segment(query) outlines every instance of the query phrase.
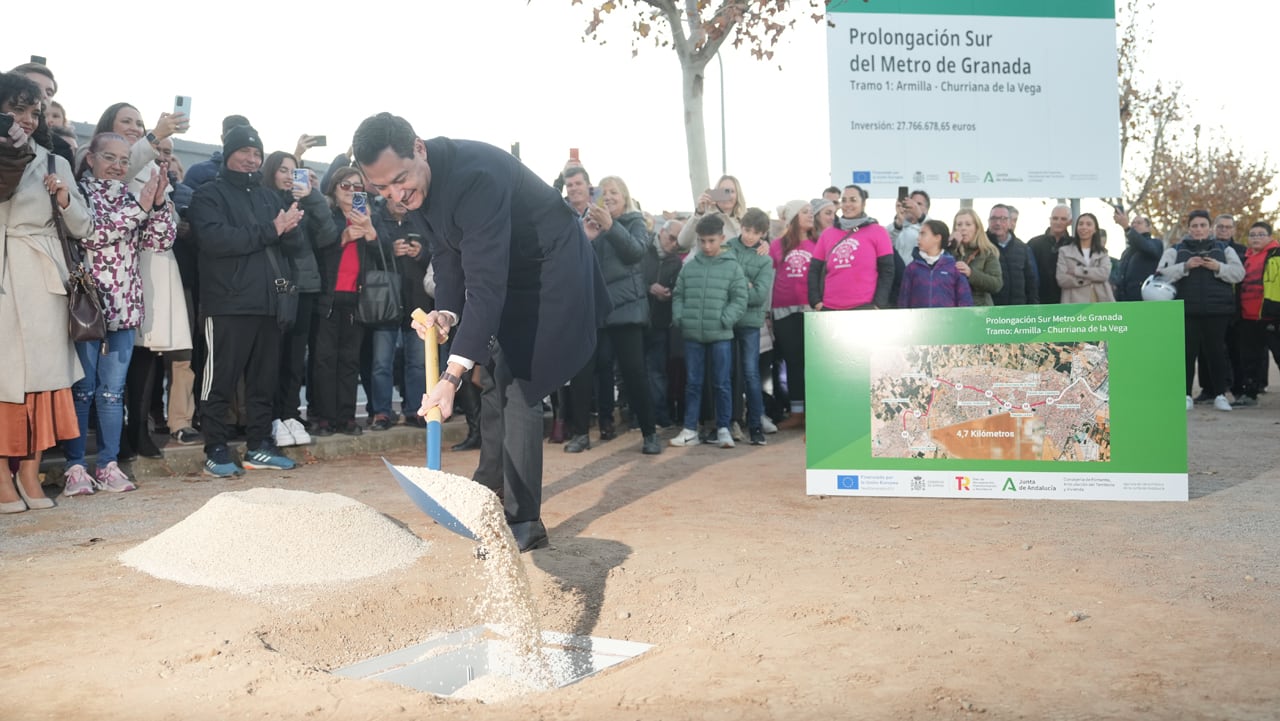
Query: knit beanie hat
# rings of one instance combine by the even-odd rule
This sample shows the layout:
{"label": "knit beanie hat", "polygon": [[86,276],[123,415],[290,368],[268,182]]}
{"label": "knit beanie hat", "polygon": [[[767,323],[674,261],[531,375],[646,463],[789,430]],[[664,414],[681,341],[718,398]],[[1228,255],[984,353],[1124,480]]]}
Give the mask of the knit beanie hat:
{"label": "knit beanie hat", "polygon": [[232,128],[225,134],[222,155],[224,159],[229,157],[238,150],[247,147],[254,147],[263,152],[263,144],[254,128],[248,125],[239,125]]}
{"label": "knit beanie hat", "polygon": [[802,200],[792,200],[777,209],[779,219],[785,227],[790,222],[802,208],[809,206],[809,202]]}
{"label": "knit beanie hat", "polygon": [[810,200],[810,205],[815,216],[825,208],[829,206],[834,207],[835,203],[829,199],[821,198]]}

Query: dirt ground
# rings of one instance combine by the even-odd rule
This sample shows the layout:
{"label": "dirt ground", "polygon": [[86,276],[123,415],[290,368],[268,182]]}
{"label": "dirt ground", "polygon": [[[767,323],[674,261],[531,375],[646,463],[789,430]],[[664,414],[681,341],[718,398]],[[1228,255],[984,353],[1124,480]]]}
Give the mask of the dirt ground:
{"label": "dirt ground", "polygon": [[[478,623],[472,607],[481,585],[470,542],[442,531],[413,506],[374,457],[360,457],[226,482],[180,479],[147,482],[135,493],[62,500],[59,508],[0,519],[0,719],[709,719],[1280,719],[1280,394],[1271,393],[1260,408],[1221,413],[1199,407],[1191,413],[1191,500],[1187,503],[1060,502],[806,497],[803,490],[803,439],[795,432],[771,436],[768,447],[669,449],[657,459],[640,455],[636,431],[574,457],[548,446],[544,510],[554,547],[524,555],[546,629],[653,643],[649,653],[573,686],[497,704],[448,700],[385,683],[337,678],[327,670]],[[116,555],[189,515],[215,494],[259,485],[342,493],[379,509],[432,543],[426,556],[407,570],[355,584],[249,598],[158,580],[119,565]],[[476,454],[445,453],[446,470],[469,476]],[[418,463],[417,451],[396,454],[396,463]]]}

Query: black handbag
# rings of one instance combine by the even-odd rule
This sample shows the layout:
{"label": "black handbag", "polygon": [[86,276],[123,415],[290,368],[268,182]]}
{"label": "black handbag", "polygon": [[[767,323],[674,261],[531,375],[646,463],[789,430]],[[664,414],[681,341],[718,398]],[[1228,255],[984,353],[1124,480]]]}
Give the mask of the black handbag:
{"label": "black handbag", "polygon": [[273,283],[276,294],[276,318],[279,329],[283,332],[289,332],[295,324],[298,310],[299,300],[298,289],[295,283],[283,274],[274,247],[266,246],[265,251],[275,275]]}
{"label": "black handbag", "polygon": [[377,326],[394,324],[400,322],[403,313],[401,292],[402,278],[393,256],[389,268],[383,243],[376,241],[382,261],[382,270],[367,270],[362,273],[363,279],[357,293],[356,320],[364,326]]}
{"label": "black handbag", "polygon": [[[72,246],[55,193],[51,194],[52,220],[61,244],[68,273],[66,287],[68,298],[68,333],[71,339],[76,342],[102,341],[100,352],[105,355],[110,351],[106,340],[107,328],[101,292],[95,280],[85,267],[80,252]],[[50,154],[48,158],[49,174],[56,174],[55,156]]]}

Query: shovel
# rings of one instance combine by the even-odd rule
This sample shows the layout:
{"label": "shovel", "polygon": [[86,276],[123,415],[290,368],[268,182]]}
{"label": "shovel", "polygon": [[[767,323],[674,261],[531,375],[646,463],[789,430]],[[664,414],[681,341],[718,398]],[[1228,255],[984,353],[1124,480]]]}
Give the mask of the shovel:
{"label": "shovel", "polygon": [[[444,508],[418,485],[398,471],[395,466],[383,458],[384,463],[404,491],[416,505],[439,525],[470,540],[478,540],[472,531]],[[433,408],[427,413],[426,446],[426,468],[441,473],[442,414],[439,408]],[[426,393],[430,393],[438,381],[439,367],[438,337],[433,328],[424,341]],[[422,309],[414,309],[411,315],[413,319],[425,325],[428,317]]]}

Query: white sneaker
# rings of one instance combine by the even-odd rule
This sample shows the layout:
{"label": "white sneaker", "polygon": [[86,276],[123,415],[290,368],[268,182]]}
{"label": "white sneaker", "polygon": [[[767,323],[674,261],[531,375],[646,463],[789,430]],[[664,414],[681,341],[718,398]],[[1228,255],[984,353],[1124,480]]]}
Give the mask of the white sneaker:
{"label": "white sneaker", "polygon": [[682,429],[679,434],[670,440],[670,445],[678,447],[692,446],[699,444],[699,437],[697,431],[688,429]]}
{"label": "white sneaker", "polygon": [[312,438],[303,425],[298,419],[292,418],[288,418],[283,420],[283,425],[292,435],[295,445],[310,445],[312,442]]}
{"label": "white sneaker", "polygon": [[734,440],[729,429],[722,427],[717,429],[717,436],[716,440],[718,447],[727,449],[735,447]]}
{"label": "white sneaker", "polygon": [[137,487],[119,467],[116,462],[109,462],[106,466],[96,469],[96,477],[95,488],[109,492],[118,493],[135,491]]}
{"label": "white sneaker", "polygon": [[1194,400],[1192,396],[1188,395],[1186,397],[1186,410],[1191,411],[1194,406]]}
{"label": "white sneaker", "polygon": [[731,425],[730,430],[731,436],[734,441],[741,441],[745,438],[740,425],[736,420]]}
{"label": "white sneaker", "polygon": [[778,429],[775,423],[767,416],[762,416],[762,420],[761,423],[763,432],[767,434],[773,434],[778,432]]}
{"label": "white sneaker", "polygon": [[285,447],[297,445],[297,441],[291,431],[279,418],[272,421],[272,434],[274,442],[277,447]]}
{"label": "white sneaker", "polygon": [[1225,395],[1219,394],[1214,400],[1214,406],[1216,410],[1229,412],[1233,409],[1230,403],[1226,398]]}
{"label": "white sneaker", "polygon": [[95,491],[94,479],[89,475],[85,466],[80,463],[67,468],[64,474],[65,486],[64,495],[68,497],[80,495],[92,495]]}

